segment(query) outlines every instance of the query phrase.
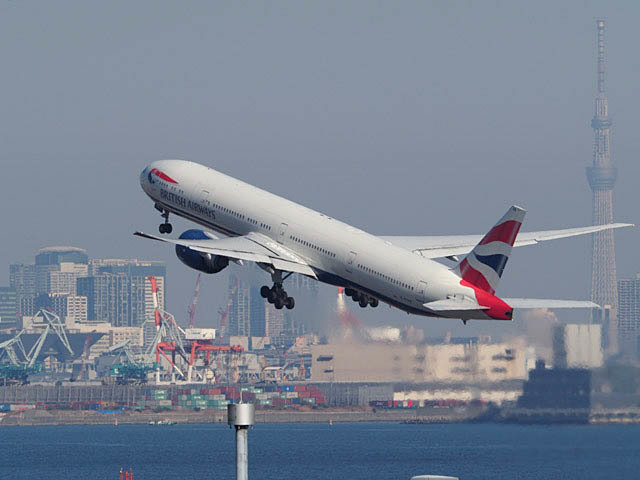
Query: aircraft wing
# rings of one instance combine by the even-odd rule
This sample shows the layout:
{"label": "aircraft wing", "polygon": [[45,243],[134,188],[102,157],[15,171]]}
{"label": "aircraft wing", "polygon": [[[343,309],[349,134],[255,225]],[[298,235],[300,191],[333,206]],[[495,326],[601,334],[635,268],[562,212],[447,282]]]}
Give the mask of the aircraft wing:
{"label": "aircraft wing", "polygon": [[514,308],[521,309],[531,309],[546,308],[550,309],[581,308],[600,308],[599,304],[589,301],[563,300],[547,299],[512,298],[503,298],[501,299]]}
{"label": "aircraft wing", "polygon": [[[458,235],[454,236],[379,236],[384,240],[419,254],[427,258],[437,258],[452,257],[469,253],[482,239],[484,235]],[[563,238],[593,233],[605,230],[634,226],[633,224],[623,223],[610,224],[566,229],[529,232],[523,232],[518,234],[513,246],[516,247],[536,244],[541,242]]]}
{"label": "aircraft wing", "polygon": [[174,239],[164,238],[136,231],[134,235],[167,243],[183,246],[199,252],[227,257],[234,260],[243,260],[272,265],[275,269],[307,275],[317,279],[315,272],[308,263],[292,251],[268,237],[258,233],[251,233],[245,236],[191,240],[192,239]]}

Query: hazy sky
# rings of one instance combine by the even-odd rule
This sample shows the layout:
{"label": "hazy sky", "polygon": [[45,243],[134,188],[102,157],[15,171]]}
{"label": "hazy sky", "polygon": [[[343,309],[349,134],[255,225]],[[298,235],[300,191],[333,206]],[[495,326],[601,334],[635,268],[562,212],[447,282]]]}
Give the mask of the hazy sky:
{"label": "hazy sky", "polygon": [[[197,274],[180,264],[170,247],[131,236],[136,229],[155,232],[161,219],[138,185],[138,175],[147,163],[163,157],[197,161],[378,234],[484,233],[514,202],[529,209],[524,230],[579,226],[591,223],[591,194],[583,169],[592,161],[592,106],[595,87],[595,17],[607,18],[608,92],[614,125],[613,152],[620,173],[615,192],[615,214],[618,221],[638,222],[640,140],[637,117],[640,107],[640,5],[636,2],[324,2],[0,1],[0,153],[3,177],[0,261],[8,284],[8,264],[17,261],[32,261],[35,250],[48,245],[82,246],[94,257],[135,257],[168,261],[168,309],[179,317],[185,316]],[[590,240],[585,237],[515,250],[498,293],[507,296],[589,298]],[[496,330],[482,323],[463,330],[458,322],[417,319],[386,307],[357,311],[365,323],[401,325],[413,320],[433,335],[453,326],[458,334]],[[202,326],[217,323],[217,308],[225,302],[228,270],[204,280],[197,318]],[[629,229],[615,233],[619,276],[631,276],[640,270],[639,231]],[[174,230],[178,233],[194,225],[174,217]]]}

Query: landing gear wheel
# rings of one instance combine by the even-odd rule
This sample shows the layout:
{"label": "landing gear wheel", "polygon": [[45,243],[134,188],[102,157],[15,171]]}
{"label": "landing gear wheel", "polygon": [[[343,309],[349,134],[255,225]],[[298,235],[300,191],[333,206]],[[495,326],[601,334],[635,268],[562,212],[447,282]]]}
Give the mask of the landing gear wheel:
{"label": "landing gear wheel", "polygon": [[367,297],[363,295],[359,300],[359,303],[360,307],[365,308],[369,303],[369,301]]}
{"label": "landing gear wheel", "polygon": [[290,310],[294,308],[295,306],[295,301],[293,297],[287,297],[285,304],[286,308]]}
{"label": "landing gear wheel", "polygon": [[274,304],[277,298],[278,299],[279,298],[276,291],[272,289],[270,289],[267,297],[267,301],[272,304]]}
{"label": "landing gear wheel", "polygon": [[263,298],[268,298],[269,294],[271,290],[268,286],[262,286],[260,290],[260,293]]}
{"label": "landing gear wheel", "polygon": [[374,308],[376,308],[379,304],[379,302],[377,298],[370,298],[369,301],[369,305]]}
{"label": "landing gear wheel", "polygon": [[156,206],[156,208],[162,211],[162,215],[161,215],[164,219],[164,223],[159,225],[159,232],[162,234],[170,234],[172,231],[172,226],[169,222],[169,212],[161,209],[161,207]]}
{"label": "landing gear wheel", "polygon": [[282,298],[281,297],[277,297],[274,303],[275,308],[279,310],[283,308],[284,306],[284,302]]}

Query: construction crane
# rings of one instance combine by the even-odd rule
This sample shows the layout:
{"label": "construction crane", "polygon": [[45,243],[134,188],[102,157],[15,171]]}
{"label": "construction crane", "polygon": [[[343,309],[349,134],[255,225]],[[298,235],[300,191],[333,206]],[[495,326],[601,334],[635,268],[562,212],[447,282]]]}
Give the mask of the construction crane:
{"label": "construction crane", "polygon": [[229,295],[226,307],[224,309],[220,308],[218,312],[220,315],[220,319],[219,323],[220,327],[220,338],[226,338],[226,333],[227,321],[230,309],[233,302],[233,298],[238,288],[239,284],[237,277],[233,276],[233,283]]}
{"label": "construction crane", "polygon": [[[170,364],[172,373],[177,372],[183,380],[186,378],[185,373],[180,369],[176,363],[176,353],[188,364],[188,355],[184,344],[185,332],[177,323],[171,314],[159,308],[158,296],[158,288],[156,280],[154,276],[150,276],[146,278],[150,281],[152,288],[156,334],[151,344],[148,348],[145,355],[146,363],[153,363],[153,356],[155,356],[155,363],[159,366],[161,356]],[[160,368],[156,369],[156,383],[160,383]],[[167,352],[171,352],[171,357],[167,356]]]}
{"label": "construction crane", "polygon": [[196,308],[197,301],[199,296],[201,276],[200,272],[197,277],[193,299],[191,304],[188,309],[189,323],[189,328],[194,328],[194,319]]}
{"label": "construction crane", "polygon": [[5,355],[9,362],[0,364],[0,377],[5,384],[9,381],[26,383],[29,374],[35,373],[41,370],[42,366],[38,359],[49,335],[56,335],[67,352],[72,356],[75,355],[73,351],[60,318],[54,313],[44,309],[38,311],[33,318],[43,318],[45,326],[37,340],[27,352],[21,336],[27,332],[24,329],[12,338],[4,342],[0,343],[0,361],[4,361]]}

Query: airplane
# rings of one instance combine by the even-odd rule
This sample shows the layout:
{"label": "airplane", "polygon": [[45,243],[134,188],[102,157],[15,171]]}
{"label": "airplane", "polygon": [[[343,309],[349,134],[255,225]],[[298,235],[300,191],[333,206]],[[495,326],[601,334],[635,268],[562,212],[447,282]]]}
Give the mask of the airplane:
{"label": "airplane", "polygon": [[[428,236],[377,236],[236,179],[201,164],[183,160],[160,160],[152,163],[140,173],[141,186],[165,221],[158,226],[161,234],[172,233],[169,214],[180,216],[206,228],[185,230],[176,240],[135,231],[137,236],[173,244],[178,258],[189,267],[208,274],[219,273],[231,263],[254,262],[271,276],[272,286],[262,286],[259,293],[278,309],[293,309],[296,301],[285,291],[284,282],[293,273],[305,275],[327,284],[344,288],[344,292],[362,307],[378,307],[380,300],[407,313],[430,317],[461,319],[465,324],[469,319],[512,321],[514,308],[594,308],[599,306],[589,301],[501,298],[494,295],[513,247],[517,247],[632,225],[621,223],[557,230],[519,233],[526,211],[513,204],[486,235]],[[456,264],[451,267],[434,259],[448,259]]]}

